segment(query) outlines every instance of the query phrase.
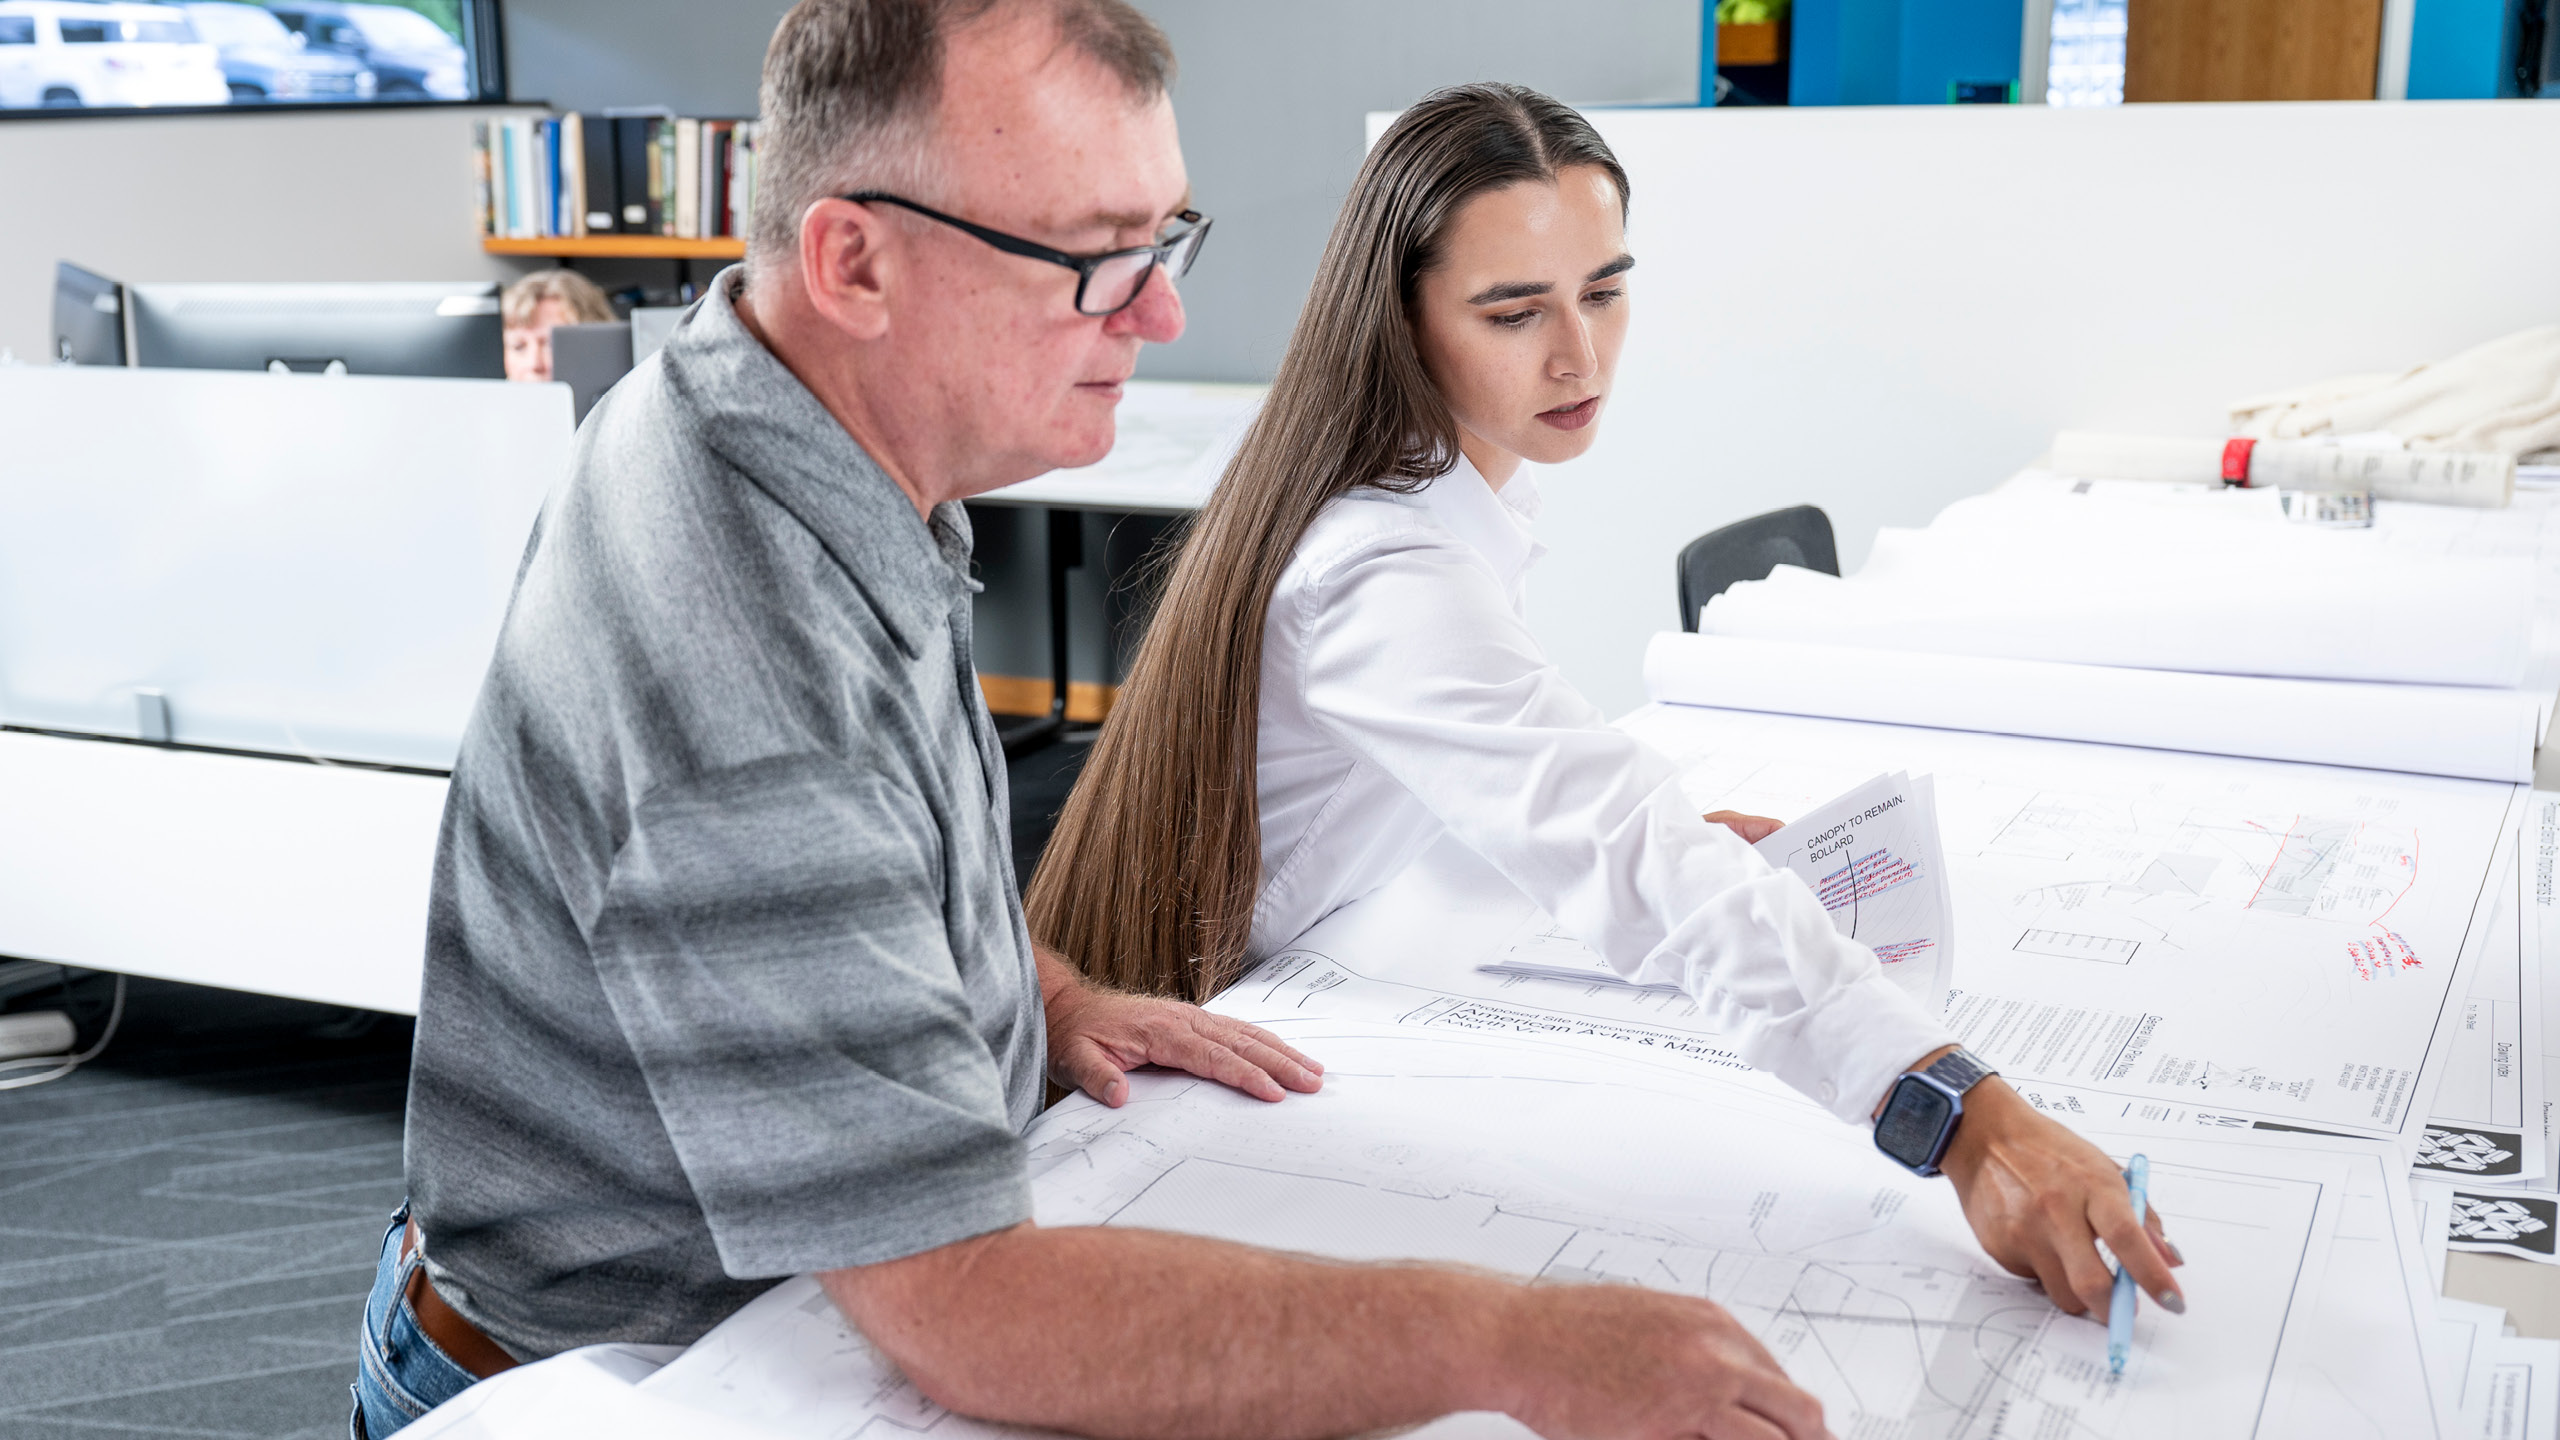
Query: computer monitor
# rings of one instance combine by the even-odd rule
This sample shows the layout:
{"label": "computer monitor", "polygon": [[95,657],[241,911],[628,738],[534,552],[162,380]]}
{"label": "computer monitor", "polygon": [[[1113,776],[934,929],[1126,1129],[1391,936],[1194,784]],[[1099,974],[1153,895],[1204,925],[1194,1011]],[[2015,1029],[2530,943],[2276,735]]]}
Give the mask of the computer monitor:
{"label": "computer monitor", "polygon": [[574,419],[581,423],[603,394],[633,368],[632,326],[627,322],[587,324],[560,324],[550,331],[552,378],[571,387]]}
{"label": "computer monitor", "polygon": [[505,373],[498,283],[472,282],[222,283],[135,284],[127,287],[137,365],[146,367],[249,370],[502,379]]}
{"label": "computer monitor", "polygon": [[635,366],[659,350],[692,306],[634,307],[629,314],[632,330],[632,361]]}
{"label": "computer monitor", "polygon": [[67,262],[57,262],[53,304],[54,360],[72,364],[118,366],[126,364],[123,287],[117,282]]}

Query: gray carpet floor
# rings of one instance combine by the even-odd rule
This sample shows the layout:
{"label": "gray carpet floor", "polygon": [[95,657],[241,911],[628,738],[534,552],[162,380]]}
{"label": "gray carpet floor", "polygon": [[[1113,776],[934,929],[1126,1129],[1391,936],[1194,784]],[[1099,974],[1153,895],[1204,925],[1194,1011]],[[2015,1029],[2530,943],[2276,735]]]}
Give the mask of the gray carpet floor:
{"label": "gray carpet floor", "polygon": [[[0,1440],[93,1440],[118,1435],[314,1440],[345,1435],[355,1336],[385,1221],[403,1194],[400,1151],[411,1021],[351,1014],[273,998],[138,979],[131,981],[123,1026],[108,1051],[69,1078],[0,1095]],[[1087,749],[1071,742],[1025,756],[1010,767],[1018,868],[1026,878]],[[104,1010],[111,978],[86,974],[67,997],[88,1042]],[[11,1009],[61,1008],[62,994],[22,995]]]}
{"label": "gray carpet floor", "polygon": [[[108,1053],[56,1083],[0,1094],[0,1436],[28,1440],[127,1434],[242,1437],[343,1437],[355,1331],[384,1220],[402,1196],[400,1141],[410,1022],[385,1018],[354,1038],[314,1033],[347,1013],[226,991],[133,980],[124,1023]],[[109,981],[94,976],[79,983],[77,1000],[94,1011]]]}

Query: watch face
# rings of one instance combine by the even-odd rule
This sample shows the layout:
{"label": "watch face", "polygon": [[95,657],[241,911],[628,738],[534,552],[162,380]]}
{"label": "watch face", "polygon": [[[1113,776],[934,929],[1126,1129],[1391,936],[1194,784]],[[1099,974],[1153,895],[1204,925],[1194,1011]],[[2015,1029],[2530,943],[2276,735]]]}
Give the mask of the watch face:
{"label": "watch face", "polygon": [[1956,1109],[1953,1101],[1942,1092],[1910,1075],[1899,1080],[1875,1129],[1878,1148],[1909,1169],[1920,1170],[1935,1158],[1934,1152]]}

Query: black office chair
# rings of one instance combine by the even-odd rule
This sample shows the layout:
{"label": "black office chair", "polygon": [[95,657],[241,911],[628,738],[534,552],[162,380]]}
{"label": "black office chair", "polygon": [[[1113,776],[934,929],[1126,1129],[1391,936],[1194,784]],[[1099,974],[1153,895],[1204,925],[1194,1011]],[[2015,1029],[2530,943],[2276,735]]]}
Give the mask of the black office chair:
{"label": "black office chair", "polygon": [[1816,506],[1800,505],[1764,514],[1714,530],[1690,542],[1678,556],[1677,586],[1682,631],[1696,632],[1700,610],[1708,600],[1735,583],[1764,579],[1778,565],[1789,564],[1833,575],[1840,574],[1833,531],[1825,513]]}

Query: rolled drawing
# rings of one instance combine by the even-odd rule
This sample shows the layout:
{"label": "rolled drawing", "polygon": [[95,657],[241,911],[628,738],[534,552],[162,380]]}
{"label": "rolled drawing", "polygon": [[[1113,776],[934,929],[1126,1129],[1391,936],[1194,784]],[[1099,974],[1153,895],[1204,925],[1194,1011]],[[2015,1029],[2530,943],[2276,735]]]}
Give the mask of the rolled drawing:
{"label": "rolled drawing", "polygon": [[2505,506],[2512,499],[2515,459],[2495,453],[2419,452],[2264,440],[2139,436],[2063,430],[2055,436],[2048,458],[2053,471],[2078,478],[2271,487],[2303,491],[2368,492],[2380,499],[2491,507]]}

